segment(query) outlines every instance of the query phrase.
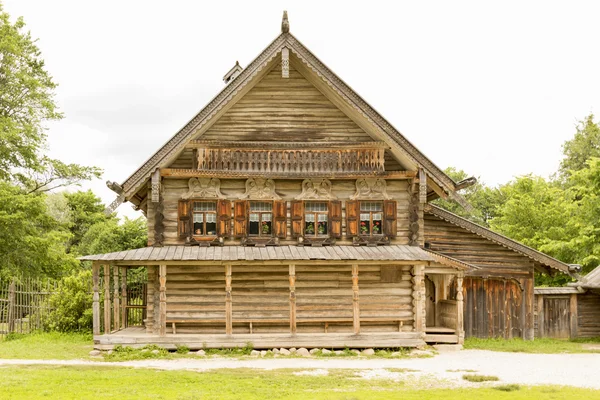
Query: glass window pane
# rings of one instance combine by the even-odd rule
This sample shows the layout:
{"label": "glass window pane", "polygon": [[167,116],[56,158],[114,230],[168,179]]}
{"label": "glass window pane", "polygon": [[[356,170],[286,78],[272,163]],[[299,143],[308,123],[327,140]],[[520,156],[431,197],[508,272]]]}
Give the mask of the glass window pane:
{"label": "glass window pane", "polygon": [[270,222],[272,218],[272,214],[270,213],[262,213],[262,221],[265,222]]}
{"label": "glass window pane", "polygon": [[196,223],[202,223],[203,221],[203,214],[201,213],[194,213],[193,216],[193,222]]}
{"label": "glass window pane", "polygon": [[217,214],[211,213],[207,213],[206,216],[206,222],[209,223],[216,223],[217,220],[216,215]]}
{"label": "glass window pane", "polygon": [[363,211],[383,211],[383,206],[382,202],[366,202],[364,201],[360,203],[360,210]]}
{"label": "glass window pane", "polygon": [[305,234],[310,235],[314,234],[315,233],[315,229],[314,222],[305,222]]}
{"label": "glass window pane", "polygon": [[318,221],[321,222],[327,222],[328,218],[327,214],[318,214]]}
{"label": "glass window pane", "polygon": [[216,211],[216,202],[194,202],[194,206],[193,207],[194,211]]}
{"label": "glass window pane", "polygon": [[306,215],[305,213],[305,221],[310,222],[314,222],[315,220],[315,214],[311,214],[307,213]]}
{"label": "glass window pane", "polygon": [[328,226],[327,222],[318,222],[317,227],[317,234],[322,235],[327,235],[328,233]]}
{"label": "glass window pane", "polygon": [[249,217],[250,222],[259,222],[259,214],[257,213],[251,213]]}
{"label": "glass window pane", "polygon": [[271,211],[272,209],[272,203],[270,202],[254,202],[254,201],[250,203],[250,210],[253,211]]}
{"label": "glass window pane", "polygon": [[207,222],[206,225],[206,234],[209,235],[216,235],[216,222]]}
{"label": "glass window pane", "polygon": [[251,221],[249,224],[249,234],[252,235],[258,235],[259,233],[259,224],[258,220],[254,221]]}
{"label": "glass window pane", "polygon": [[271,222],[269,221],[264,221],[264,219],[261,225],[261,230],[260,234],[263,235],[269,235],[271,232]]}
{"label": "glass window pane", "polygon": [[307,211],[320,212],[325,212],[329,209],[327,203],[323,202],[306,202],[305,205],[305,210]]}
{"label": "glass window pane", "polygon": [[193,225],[193,230],[195,235],[202,235],[204,234],[203,229],[203,224],[201,223],[196,223],[196,221]]}

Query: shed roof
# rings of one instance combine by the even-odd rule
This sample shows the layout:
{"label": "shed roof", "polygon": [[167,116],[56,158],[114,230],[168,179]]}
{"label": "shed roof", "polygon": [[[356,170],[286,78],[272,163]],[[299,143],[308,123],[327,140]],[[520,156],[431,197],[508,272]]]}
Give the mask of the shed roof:
{"label": "shed roof", "polygon": [[583,291],[575,287],[537,287],[535,288],[534,289],[534,294],[538,295],[539,294],[553,295],[566,294],[575,294],[580,293]]}
{"label": "shed roof", "polygon": [[576,282],[570,285],[579,287],[587,289],[600,289],[600,265],[586,275],[582,277]]}
{"label": "shed roof", "polygon": [[162,262],[195,261],[222,263],[241,261],[308,261],[312,260],[331,261],[355,260],[359,261],[421,261],[440,264],[463,270],[477,268],[471,265],[437,253],[413,246],[403,245],[394,245],[373,247],[357,246],[335,246],[311,247],[284,245],[285,246],[262,247],[231,246],[215,247],[183,246],[148,247],[118,252],[83,256],[79,260],[100,261],[123,264],[127,262],[134,262],[138,264],[145,262],[158,263]]}

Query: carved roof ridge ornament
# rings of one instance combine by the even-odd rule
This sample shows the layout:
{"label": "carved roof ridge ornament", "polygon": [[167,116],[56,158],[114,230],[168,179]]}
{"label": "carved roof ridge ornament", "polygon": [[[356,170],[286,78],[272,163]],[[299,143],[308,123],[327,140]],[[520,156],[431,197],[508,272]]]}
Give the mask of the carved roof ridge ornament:
{"label": "carved roof ridge ornament", "polygon": [[217,198],[221,199],[226,198],[220,191],[220,180],[217,178],[201,178],[193,177],[188,182],[189,191],[181,197],[182,199],[199,198]]}
{"label": "carved roof ridge ornament", "polygon": [[287,11],[283,11],[283,14],[281,28],[282,33],[289,33],[290,26],[289,23]]}
{"label": "carved roof ridge ornament", "polygon": [[276,200],[282,199],[275,191],[275,183],[273,179],[267,179],[260,177],[255,178],[249,178],[246,182],[246,192],[238,198],[242,199],[259,200],[265,199]]}
{"label": "carved roof ridge ornament", "polygon": [[321,178],[311,178],[303,180],[302,185],[302,193],[294,198],[297,200],[334,200],[338,198],[331,193],[332,185],[329,179]]}
{"label": "carved roof ridge ornament", "polygon": [[386,180],[379,178],[361,178],[356,180],[356,193],[349,197],[353,200],[369,200],[367,199],[387,200],[391,198],[387,193],[387,189]]}

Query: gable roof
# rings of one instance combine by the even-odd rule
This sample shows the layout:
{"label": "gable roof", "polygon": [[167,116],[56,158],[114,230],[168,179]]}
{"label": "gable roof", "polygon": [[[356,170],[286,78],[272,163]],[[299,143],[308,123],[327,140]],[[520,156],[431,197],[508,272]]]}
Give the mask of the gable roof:
{"label": "gable roof", "polygon": [[464,218],[431,204],[424,205],[424,211],[471,232],[530,258],[542,264],[569,274],[569,265],[549,256],[530,247],[524,245],[516,241],[470,221]]}
{"label": "gable roof", "polygon": [[396,150],[413,163],[424,169],[434,182],[447,191],[450,196],[460,201],[460,196],[455,193],[457,189],[456,183],[432,162],[375,110],[324,64],[290,33],[285,32],[280,35],[264,50],[234,79],[195,116],[128,178],[122,184],[126,200],[130,199],[148,179],[157,168],[163,167],[178,154],[182,151],[188,141],[192,139],[199,128],[213,121],[220,110],[227,106],[236,95],[257,81],[257,77],[281,51],[285,47],[315,74],[346,103],[355,110],[376,130],[381,133],[393,150]]}
{"label": "gable roof", "polygon": [[600,265],[586,275],[580,278],[577,282],[570,284],[571,285],[581,287],[587,289],[600,289]]}

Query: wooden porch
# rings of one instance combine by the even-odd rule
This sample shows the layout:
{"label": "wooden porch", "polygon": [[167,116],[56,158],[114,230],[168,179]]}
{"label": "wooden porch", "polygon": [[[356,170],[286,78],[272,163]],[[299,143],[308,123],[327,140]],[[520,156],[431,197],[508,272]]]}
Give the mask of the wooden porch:
{"label": "wooden porch", "polygon": [[220,334],[207,334],[167,333],[163,336],[158,334],[146,333],[145,327],[131,327],[110,334],[94,335],[94,348],[100,350],[109,350],[118,345],[138,348],[151,344],[155,344],[173,351],[178,346],[184,345],[193,350],[197,350],[205,348],[224,348],[243,347],[250,343],[257,349],[268,349],[284,347],[298,347],[314,348],[318,347],[331,348],[357,348],[378,347],[382,348],[401,347],[423,347],[425,343],[418,332],[397,332],[356,334],[326,333],[288,334],[284,333],[258,334],[236,334],[232,335]]}

